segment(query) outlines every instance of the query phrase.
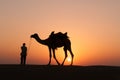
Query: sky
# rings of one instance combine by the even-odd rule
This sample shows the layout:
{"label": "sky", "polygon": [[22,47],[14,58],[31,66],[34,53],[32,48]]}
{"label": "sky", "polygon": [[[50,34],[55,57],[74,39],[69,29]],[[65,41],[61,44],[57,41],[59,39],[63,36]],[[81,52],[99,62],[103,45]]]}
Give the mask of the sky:
{"label": "sky", "polygon": [[[30,38],[30,34],[31,35],[35,33],[38,33],[40,38],[43,39],[49,38],[48,37],[52,31],[55,31],[55,33],[59,32],[63,32],[63,33],[67,32],[71,43],[72,50],[74,54],[74,60],[73,65],[80,65],[84,66],[91,65],[105,65],[120,66],[120,0],[0,0],[0,54],[0,64],[19,64],[20,62],[20,54],[21,50],[20,48],[25,41],[27,48],[28,46],[27,59],[27,64],[32,64],[43,65],[48,63],[49,59],[49,54],[48,47],[39,43],[33,39]],[[63,60],[65,55],[64,54],[63,48],[61,47],[56,50],[56,56],[61,64]],[[52,56],[52,60],[51,64],[56,65],[58,65],[57,64]],[[67,60],[66,59],[65,64],[65,65],[69,65],[71,63]],[[71,57],[69,53],[68,51],[68,57]]]}

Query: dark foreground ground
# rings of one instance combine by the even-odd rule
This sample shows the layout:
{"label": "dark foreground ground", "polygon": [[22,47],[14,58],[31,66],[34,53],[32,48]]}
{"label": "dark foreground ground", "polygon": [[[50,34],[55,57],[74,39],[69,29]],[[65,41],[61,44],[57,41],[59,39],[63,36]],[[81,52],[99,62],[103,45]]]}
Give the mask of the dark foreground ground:
{"label": "dark foreground ground", "polygon": [[55,65],[51,66],[41,65],[24,65],[26,66],[22,65],[0,65],[0,80],[71,80],[69,79],[74,80],[120,80],[120,67],[106,66],[59,66]]}

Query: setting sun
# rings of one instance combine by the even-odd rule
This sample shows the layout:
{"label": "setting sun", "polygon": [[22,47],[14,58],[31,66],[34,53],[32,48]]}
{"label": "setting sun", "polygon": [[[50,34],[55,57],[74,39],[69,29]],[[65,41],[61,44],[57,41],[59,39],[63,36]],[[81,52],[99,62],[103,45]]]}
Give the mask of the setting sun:
{"label": "setting sun", "polygon": [[71,62],[71,58],[69,56],[67,59],[68,62]]}

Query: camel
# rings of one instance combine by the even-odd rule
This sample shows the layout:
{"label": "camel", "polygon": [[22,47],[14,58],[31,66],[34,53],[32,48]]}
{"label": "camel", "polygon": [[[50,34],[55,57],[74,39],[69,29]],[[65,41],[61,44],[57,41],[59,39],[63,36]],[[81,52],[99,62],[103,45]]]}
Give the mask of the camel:
{"label": "camel", "polygon": [[67,32],[65,33],[60,32],[56,33],[53,32],[55,31],[51,32],[51,33],[48,38],[43,40],[39,37],[37,33],[36,33],[32,35],[31,34],[31,38],[34,38],[38,43],[48,46],[49,52],[49,61],[48,65],[52,64],[51,63],[52,53],[51,51],[53,51],[53,56],[59,66],[60,64],[56,57],[55,53],[55,49],[59,48],[60,47],[65,47],[63,48],[65,55],[65,57],[61,65],[64,65],[64,63],[68,55],[67,54],[67,49],[70,53],[72,58],[70,66],[71,65],[73,64],[73,60],[74,56],[72,51],[71,48],[71,40],[70,42],[68,35],[67,37]]}

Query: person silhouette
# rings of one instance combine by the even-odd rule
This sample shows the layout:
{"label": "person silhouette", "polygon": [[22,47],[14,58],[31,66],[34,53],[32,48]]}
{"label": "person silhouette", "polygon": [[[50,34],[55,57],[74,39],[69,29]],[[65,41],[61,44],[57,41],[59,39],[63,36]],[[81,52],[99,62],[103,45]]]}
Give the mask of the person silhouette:
{"label": "person silhouette", "polygon": [[21,64],[24,64],[25,66],[26,62],[27,50],[26,44],[24,42],[23,45],[21,47],[21,55],[20,53],[21,57]]}

